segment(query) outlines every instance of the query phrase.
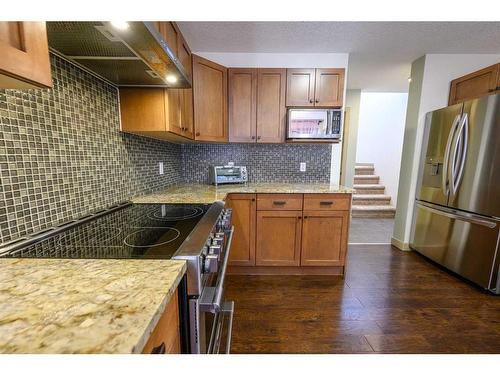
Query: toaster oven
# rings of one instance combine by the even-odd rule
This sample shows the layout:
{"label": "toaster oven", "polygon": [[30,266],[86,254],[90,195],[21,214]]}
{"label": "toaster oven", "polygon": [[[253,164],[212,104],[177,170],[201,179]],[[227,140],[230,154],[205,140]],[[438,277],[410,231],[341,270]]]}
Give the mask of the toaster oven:
{"label": "toaster oven", "polygon": [[222,184],[241,183],[245,183],[248,181],[247,170],[245,166],[211,166],[209,170],[209,179],[211,184],[216,185]]}

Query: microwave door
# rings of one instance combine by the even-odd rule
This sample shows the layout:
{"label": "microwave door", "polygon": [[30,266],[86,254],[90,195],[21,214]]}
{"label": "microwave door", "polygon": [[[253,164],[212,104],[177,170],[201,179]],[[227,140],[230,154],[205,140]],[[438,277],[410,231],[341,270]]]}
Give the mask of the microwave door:
{"label": "microwave door", "polygon": [[288,131],[288,138],[294,139],[323,138],[327,132],[328,120],[327,111],[323,110],[289,110]]}

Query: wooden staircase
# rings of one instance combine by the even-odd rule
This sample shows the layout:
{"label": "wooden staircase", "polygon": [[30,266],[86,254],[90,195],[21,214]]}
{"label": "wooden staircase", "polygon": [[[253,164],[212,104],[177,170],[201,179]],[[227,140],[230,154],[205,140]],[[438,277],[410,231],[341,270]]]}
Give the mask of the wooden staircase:
{"label": "wooden staircase", "polygon": [[352,211],[352,217],[357,218],[394,218],[395,214],[395,208],[391,204],[391,197],[385,194],[385,186],[380,184],[380,178],[375,173],[374,165],[369,163],[357,163],[355,167],[354,185],[355,193],[353,194]]}

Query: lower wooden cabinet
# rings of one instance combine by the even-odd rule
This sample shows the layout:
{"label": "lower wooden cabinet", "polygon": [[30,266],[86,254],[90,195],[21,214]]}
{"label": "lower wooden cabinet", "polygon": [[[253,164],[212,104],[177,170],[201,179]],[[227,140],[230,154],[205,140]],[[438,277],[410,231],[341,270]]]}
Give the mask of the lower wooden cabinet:
{"label": "lower wooden cabinet", "polygon": [[230,258],[230,272],[244,274],[343,274],[348,244],[348,232],[350,220],[351,194],[230,194],[226,200],[226,205],[234,211],[232,219],[235,229]]}
{"label": "lower wooden cabinet", "polygon": [[256,266],[298,266],[300,262],[301,236],[302,226],[302,211],[283,211],[272,210],[268,211],[257,211],[256,246]]}
{"label": "lower wooden cabinet", "polygon": [[143,349],[143,354],[180,354],[181,350],[179,318],[178,295],[177,290],[174,293],[163,314],[153,331],[149,339]]}
{"label": "lower wooden cabinet", "polygon": [[226,200],[226,207],[233,209],[232,218],[232,224],[235,229],[235,233],[231,247],[229,265],[234,266],[251,266],[255,265],[255,253],[256,201],[256,194],[230,194]]}
{"label": "lower wooden cabinet", "polygon": [[347,240],[349,221],[349,211],[303,211],[302,246],[300,265],[305,266],[342,266],[345,260],[345,256],[347,249]]}

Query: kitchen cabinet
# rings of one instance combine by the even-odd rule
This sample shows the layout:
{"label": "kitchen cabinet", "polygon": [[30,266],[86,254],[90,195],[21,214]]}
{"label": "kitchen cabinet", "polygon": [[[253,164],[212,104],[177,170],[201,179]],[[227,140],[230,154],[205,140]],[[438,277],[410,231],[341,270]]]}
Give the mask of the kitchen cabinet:
{"label": "kitchen cabinet", "polygon": [[286,69],[279,69],[234,68],[229,70],[228,96],[229,114],[229,142],[266,143],[279,143],[284,141],[285,117],[285,91]]}
{"label": "kitchen cabinet", "polygon": [[48,88],[52,87],[51,70],[45,22],[0,22],[0,88],[8,88],[19,89],[39,87],[44,88]]}
{"label": "kitchen cabinet", "polygon": [[227,119],[227,68],[196,55],[193,55],[193,92],[195,140],[217,142],[227,142],[228,138]]}
{"label": "kitchen cabinet", "polygon": [[228,74],[228,104],[229,108],[228,112],[229,120],[229,138],[230,142],[256,142],[257,122],[256,123],[257,112],[257,69],[248,69],[238,68],[236,69],[229,69]]}
{"label": "kitchen cabinet", "polygon": [[230,273],[241,274],[344,274],[348,239],[348,231],[350,222],[351,194],[335,193],[314,193],[310,194],[280,193],[258,193],[256,194],[230,194],[227,199],[227,204],[233,211],[233,224],[235,228],[230,260]]}
{"label": "kitchen cabinet", "polygon": [[303,215],[302,240],[301,258],[300,262],[301,266],[343,266],[347,247],[347,238],[349,218],[349,211],[336,211],[304,210]]}
{"label": "kitchen cabinet", "polygon": [[189,114],[190,105],[183,102],[186,89],[119,88],[120,100],[121,122],[121,130],[125,132],[142,135],[169,141],[185,141],[192,137],[192,115]]}
{"label": "kitchen cabinet", "polygon": [[495,64],[451,81],[449,99],[449,105],[456,104],[467,100],[476,98],[500,91],[500,64]]}
{"label": "kitchen cabinet", "polygon": [[302,211],[286,211],[271,210],[267,211],[257,211],[256,240],[256,266],[298,266],[300,263],[300,259],[302,219]]}
{"label": "kitchen cabinet", "polygon": [[255,260],[256,204],[256,194],[230,194],[226,200],[226,207],[233,209],[232,220],[232,224],[235,230],[232,243],[229,261],[229,265],[234,266],[251,266],[255,265]]}
{"label": "kitchen cabinet", "polygon": [[172,296],[161,317],[156,326],[153,330],[148,340],[143,349],[143,354],[181,354],[181,348],[179,318],[178,295],[177,289]]}
{"label": "kitchen cabinet", "polygon": [[345,74],[345,69],[327,68],[316,69],[287,69],[286,104],[287,107],[341,107],[343,104],[343,98]]}

